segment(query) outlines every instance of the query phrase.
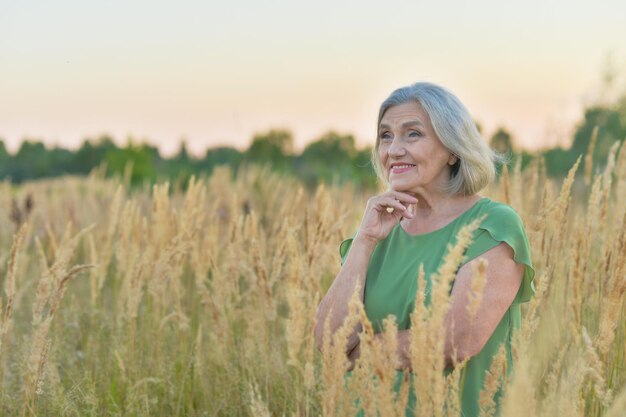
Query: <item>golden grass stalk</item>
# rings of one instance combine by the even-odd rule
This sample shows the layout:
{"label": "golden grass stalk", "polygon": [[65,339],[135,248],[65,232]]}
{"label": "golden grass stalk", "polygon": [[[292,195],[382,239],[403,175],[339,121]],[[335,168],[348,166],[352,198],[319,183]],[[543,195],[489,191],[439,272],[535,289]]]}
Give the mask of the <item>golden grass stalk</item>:
{"label": "golden grass stalk", "polygon": [[593,154],[597,140],[599,128],[599,126],[594,126],[586,155],[585,160],[585,164],[584,181],[585,185],[589,185],[591,180],[593,161]]}
{"label": "golden grass stalk", "polygon": [[[332,311],[330,311],[324,324],[324,330],[322,354],[322,379],[324,387],[322,391],[322,409],[324,415],[335,415],[339,413],[345,413],[346,409],[350,408],[350,402],[345,394],[341,393],[344,389],[344,375],[350,364],[346,356],[346,348],[348,339],[360,321],[362,307],[362,303],[359,296],[360,292],[360,280],[357,279],[354,291],[349,303],[349,313],[341,326],[331,336],[330,329],[330,322],[329,318],[332,317]],[[369,322],[362,323],[365,332]],[[362,400],[366,401],[367,397]]]}
{"label": "golden grass stalk", "polygon": [[503,197],[505,203],[511,205],[510,187],[509,178],[508,167],[505,163],[502,167],[502,172],[500,180],[501,188],[501,193]]}
{"label": "golden grass stalk", "polygon": [[[83,229],[73,237],[70,237],[70,229],[69,224],[58,248],[55,261],[51,266],[47,268],[47,261],[38,239],[36,242],[40,248],[41,264],[44,268],[37,289],[37,296],[33,310],[33,335],[28,362],[28,369],[25,376],[24,391],[24,414],[36,414],[35,397],[42,392],[46,365],[51,342],[48,336],[52,320],[60,306],[61,301],[66,291],[69,280],[80,273],[94,267],[94,265],[70,265],[80,239],[95,226],[93,225]],[[43,309],[47,306],[47,310]]]}
{"label": "golden grass stalk", "polygon": [[539,416],[538,409],[539,398],[537,394],[536,380],[531,371],[528,357],[524,354],[520,354],[521,358],[517,363],[513,380],[511,384],[505,392],[501,408],[501,415],[508,417],[518,417]]}
{"label": "golden grass stalk", "polygon": [[624,388],[616,397],[613,403],[607,411],[604,417],[622,417],[624,412],[626,409],[626,388]]}
{"label": "golden grass stalk", "polygon": [[[613,192],[612,196],[616,202],[612,206],[618,210],[622,212],[626,212],[626,146],[623,146],[626,142],[622,141],[619,153],[617,157],[614,172],[616,184],[614,194]],[[619,218],[619,211],[618,211],[617,215]]]}
{"label": "golden grass stalk", "polygon": [[522,158],[518,157],[513,168],[513,174],[508,178],[509,184],[509,191],[510,205],[516,209],[521,211],[523,207],[523,201],[526,196],[531,197],[531,193],[525,193],[522,174]]}
{"label": "golden grass stalk", "polygon": [[2,352],[3,343],[8,334],[12,309],[15,293],[16,272],[18,265],[18,256],[27,228],[27,223],[23,223],[17,232],[14,236],[13,242],[11,247],[8,266],[4,283],[4,290],[6,297],[6,305],[4,309],[4,313],[2,313],[2,299],[0,298],[0,321],[0,352]]}
{"label": "golden grass stalk", "polygon": [[366,315],[364,309],[360,307],[359,312],[363,330],[360,334],[360,350],[359,367],[357,372],[357,377],[370,380],[367,395],[371,400],[364,401],[363,408],[367,416],[379,414],[392,416],[403,415],[406,405],[396,401],[393,390],[398,363],[397,358],[397,329],[394,317],[387,317],[383,322],[384,332],[378,336],[374,334],[373,328]]}
{"label": "golden grass stalk", "polygon": [[431,277],[432,284],[430,305],[426,306],[424,293],[426,286],[423,269],[421,267],[418,276],[418,291],[416,298],[415,308],[411,315],[411,334],[410,359],[413,369],[419,369],[419,376],[416,380],[414,392],[417,400],[417,415],[424,416],[440,416],[444,415],[449,381],[444,377],[445,358],[444,351],[446,336],[446,318],[450,304],[450,286],[456,276],[456,272],[464,257],[464,252],[471,242],[473,233],[483,220],[482,216],[461,229],[458,234],[454,246],[449,246],[448,251],[438,272]]}
{"label": "golden grass stalk", "polygon": [[499,349],[497,353],[493,358],[490,368],[486,373],[483,390],[481,390],[479,400],[481,417],[492,417],[496,415],[497,407],[495,400],[495,395],[505,384],[507,377],[507,354],[505,346],[503,344]]}
{"label": "golden grass stalk", "polygon": [[[566,229],[563,224],[564,219],[567,219],[571,200],[571,190],[575,179],[575,175],[581,160],[580,156],[574,165],[569,171],[567,176],[564,181],[556,201],[549,205],[547,207],[542,220],[545,222],[543,239],[547,241],[546,246],[543,241],[541,252],[545,253],[546,257],[544,261],[547,264],[551,263],[553,254],[559,252],[564,243],[563,234]],[[548,233],[551,235],[549,239],[545,237]]]}
{"label": "golden grass stalk", "polygon": [[9,336],[9,332],[11,325],[11,318],[13,305],[16,289],[16,273],[18,266],[19,253],[27,228],[27,223],[23,223],[17,232],[14,236],[10,252],[4,285],[4,290],[6,297],[6,305],[3,312],[3,305],[1,296],[0,298],[0,400],[4,393],[4,386],[3,382],[4,378],[5,370],[4,362],[6,357],[5,350]]}
{"label": "golden grass stalk", "polygon": [[487,260],[482,258],[477,260],[477,263],[472,264],[472,279],[470,289],[472,290],[468,294],[468,303],[467,308],[470,321],[470,328],[472,325],[481,303],[484,289],[487,281],[486,276],[486,271],[488,264]]}
{"label": "golden grass stalk", "polygon": [[89,244],[92,263],[97,264],[97,267],[90,271],[91,293],[92,305],[96,305],[98,297],[101,292],[112,260],[115,237],[119,222],[123,191],[122,186],[118,186],[109,209],[107,231],[102,245],[96,245],[93,235],[89,235]]}
{"label": "golden grass stalk", "polygon": [[[617,140],[610,149],[605,170],[602,176],[602,192],[600,210],[598,224],[598,233],[602,235],[612,232],[612,223],[609,217],[610,197],[612,189],[614,170],[615,170],[616,156],[617,151],[621,142]],[[603,247],[603,251],[605,254],[612,239],[609,237],[603,237],[604,244]],[[619,216],[615,219],[618,220]]]}
{"label": "golden grass stalk", "polygon": [[584,370],[585,375],[588,377],[595,393],[606,406],[609,403],[611,398],[611,391],[607,390],[606,383],[603,373],[603,365],[599,357],[588,333],[586,328],[583,327],[582,333],[585,349],[585,354],[586,366]]}
{"label": "golden grass stalk", "polygon": [[249,405],[251,416],[267,417],[271,417],[271,414],[266,404],[263,400],[260,394],[256,383],[249,382],[248,386],[249,400],[250,401]]}

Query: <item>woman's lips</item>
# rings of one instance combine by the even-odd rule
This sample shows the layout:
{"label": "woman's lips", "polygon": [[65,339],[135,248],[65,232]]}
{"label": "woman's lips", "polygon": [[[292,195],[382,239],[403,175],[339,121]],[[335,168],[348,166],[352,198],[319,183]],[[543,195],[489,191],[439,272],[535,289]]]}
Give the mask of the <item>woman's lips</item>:
{"label": "woman's lips", "polygon": [[398,165],[391,167],[390,172],[394,174],[400,174],[408,171],[415,167],[414,165],[408,164],[404,164],[402,165]]}

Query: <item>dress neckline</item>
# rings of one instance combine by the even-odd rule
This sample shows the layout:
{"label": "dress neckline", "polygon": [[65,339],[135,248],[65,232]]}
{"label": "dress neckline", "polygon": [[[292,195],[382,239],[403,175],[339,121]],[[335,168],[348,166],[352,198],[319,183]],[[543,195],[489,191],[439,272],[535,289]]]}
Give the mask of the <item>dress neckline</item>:
{"label": "dress neckline", "polygon": [[417,234],[412,234],[406,231],[402,226],[401,222],[398,222],[397,226],[403,234],[411,238],[417,238],[430,236],[438,233],[445,230],[453,225],[484,201],[488,201],[490,199],[487,197],[482,197],[477,201],[470,207],[459,215],[453,219],[448,223],[440,228],[429,232]]}

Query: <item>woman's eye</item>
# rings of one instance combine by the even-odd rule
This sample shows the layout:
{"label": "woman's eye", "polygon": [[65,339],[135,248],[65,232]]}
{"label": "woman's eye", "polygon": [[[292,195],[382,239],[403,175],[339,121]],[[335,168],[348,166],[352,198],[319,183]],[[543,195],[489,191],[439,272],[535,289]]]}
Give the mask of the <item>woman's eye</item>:
{"label": "woman's eye", "polygon": [[385,132],[380,135],[380,140],[383,141],[387,141],[392,140],[392,137],[390,133],[386,132]]}
{"label": "woman's eye", "polygon": [[410,131],[409,133],[409,137],[421,137],[422,135],[422,133],[418,131]]}

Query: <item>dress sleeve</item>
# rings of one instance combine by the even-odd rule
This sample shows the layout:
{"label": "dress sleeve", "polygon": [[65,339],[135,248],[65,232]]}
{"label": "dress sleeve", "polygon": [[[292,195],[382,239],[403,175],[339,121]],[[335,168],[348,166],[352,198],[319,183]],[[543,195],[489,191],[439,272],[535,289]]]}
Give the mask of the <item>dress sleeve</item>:
{"label": "dress sleeve", "polygon": [[487,216],[479,227],[474,233],[474,240],[465,253],[465,257],[461,266],[505,241],[514,251],[514,261],[525,265],[524,275],[521,286],[513,303],[521,303],[529,301],[535,291],[533,281],[535,273],[531,260],[530,247],[522,220],[514,209],[504,204],[500,204],[487,212]]}
{"label": "dress sleeve", "polygon": [[353,240],[353,237],[352,237],[342,241],[339,247],[339,251],[341,259],[341,265],[343,265],[345,261]]}

